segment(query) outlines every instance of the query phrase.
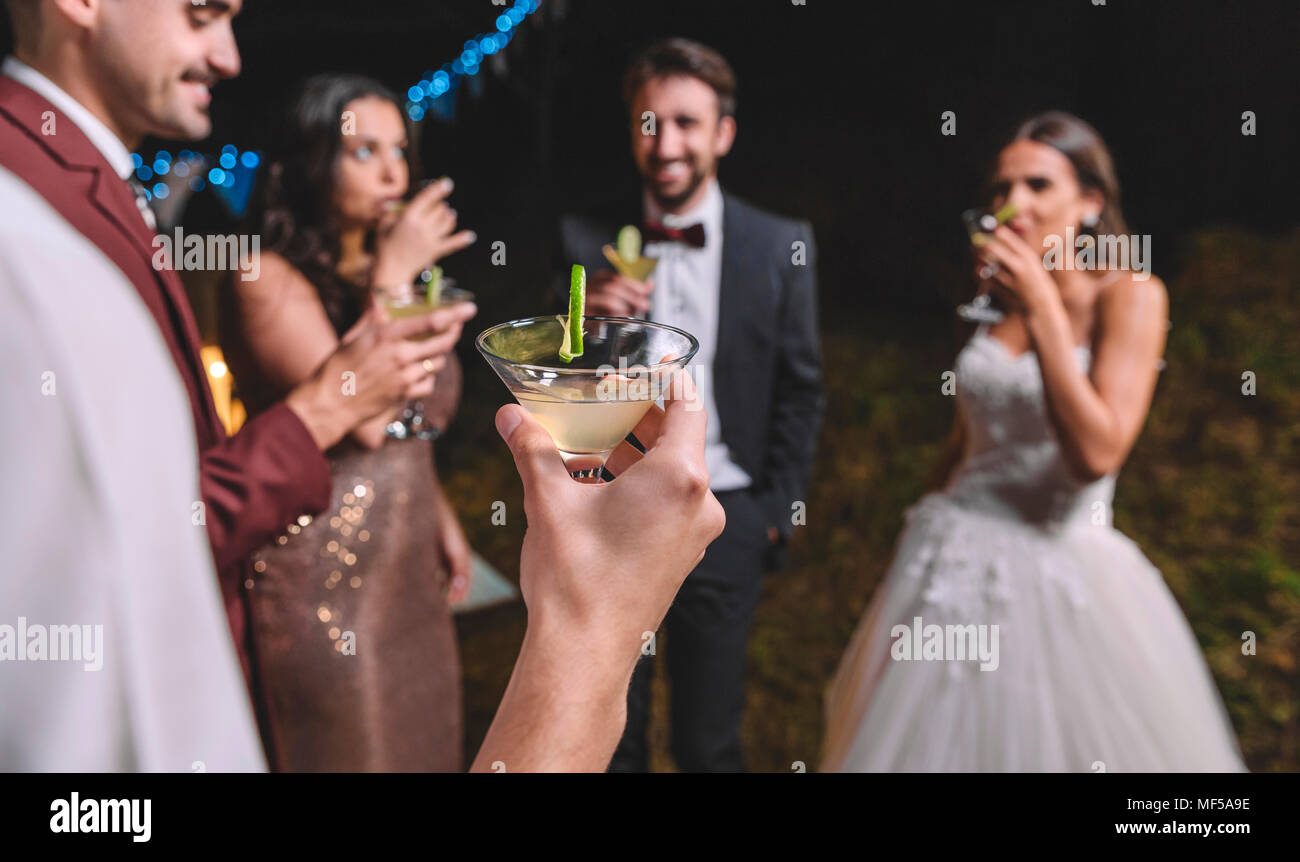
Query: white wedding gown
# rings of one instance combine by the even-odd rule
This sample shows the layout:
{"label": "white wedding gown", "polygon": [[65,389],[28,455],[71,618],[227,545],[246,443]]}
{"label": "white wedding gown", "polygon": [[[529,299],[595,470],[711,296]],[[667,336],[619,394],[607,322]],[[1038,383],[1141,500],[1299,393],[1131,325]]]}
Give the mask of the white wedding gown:
{"label": "white wedding gown", "polygon": [[[1035,352],[1014,356],[982,327],[957,357],[957,393],[967,433],[967,453],[945,491],[930,493],[908,511],[894,560],[855,632],[828,689],[823,771],[1236,771],[1245,769],[1229,720],[1194,635],[1162,578],[1133,542],[1110,525],[1114,474],[1087,485],[1070,477],[1047,414]],[[997,625],[997,667],[984,671],[976,660],[909,660],[902,647],[925,643],[910,633],[918,616],[923,626],[987,626],[987,646]],[[1087,370],[1091,352],[1076,348],[1082,369]]]}

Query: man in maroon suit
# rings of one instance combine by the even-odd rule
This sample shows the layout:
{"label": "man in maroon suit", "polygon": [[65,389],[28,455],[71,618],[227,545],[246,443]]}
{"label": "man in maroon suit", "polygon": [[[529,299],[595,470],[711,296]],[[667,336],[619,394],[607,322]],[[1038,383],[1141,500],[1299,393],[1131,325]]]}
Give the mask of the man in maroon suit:
{"label": "man in maroon suit", "polygon": [[406,399],[424,396],[474,307],[455,307],[418,318],[389,322],[371,310],[311,379],[228,438],[216,413],[200,358],[197,326],[175,271],[153,266],[151,214],[129,182],[133,166],[128,151],[149,134],[168,139],[200,139],[210,134],[209,89],[218,80],[236,75],[241,65],[230,23],[243,0],[6,0],[15,36],[15,55],[6,59],[0,82],[0,165],[25,181],[127,276],[158,325],[190,399],[199,452],[201,505],[194,506],[207,530],[236,647],[260,717],[255,648],[249,636],[247,590],[253,583],[246,556],[298,517],[323,511],[330,502],[330,476],[322,453],[358,425]]}

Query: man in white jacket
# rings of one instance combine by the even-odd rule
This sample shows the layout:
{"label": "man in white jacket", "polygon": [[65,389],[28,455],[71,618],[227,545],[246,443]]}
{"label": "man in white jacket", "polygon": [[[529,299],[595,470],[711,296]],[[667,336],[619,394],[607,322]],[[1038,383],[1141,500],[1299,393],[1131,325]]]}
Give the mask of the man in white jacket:
{"label": "man in white jacket", "polygon": [[[0,496],[0,543],[6,558],[0,584],[0,704],[4,705],[0,769],[72,771],[262,770],[265,766],[244,682],[237,663],[218,589],[206,532],[192,517],[199,497],[194,432],[189,403],[153,320],[122,273],[23,181],[0,167],[0,413],[0,473],[7,489]],[[54,628],[77,626],[77,639]]]}

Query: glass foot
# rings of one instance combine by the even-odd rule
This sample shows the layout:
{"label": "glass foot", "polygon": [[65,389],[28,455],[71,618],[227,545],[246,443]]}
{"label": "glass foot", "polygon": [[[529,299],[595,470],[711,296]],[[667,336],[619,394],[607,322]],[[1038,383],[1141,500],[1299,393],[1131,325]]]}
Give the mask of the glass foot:
{"label": "glass foot", "polygon": [[983,323],[997,323],[1005,319],[1005,313],[992,305],[990,297],[986,294],[979,294],[969,303],[958,306],[956,310],[958,316],[964,320]]}
{"label": "glass foot", "polygon": [[575,480],[583,483],[594,484],[604,482],[613,477],[604,468],[604,457],[597,455],[569,455],[562,453],[566,468]]}

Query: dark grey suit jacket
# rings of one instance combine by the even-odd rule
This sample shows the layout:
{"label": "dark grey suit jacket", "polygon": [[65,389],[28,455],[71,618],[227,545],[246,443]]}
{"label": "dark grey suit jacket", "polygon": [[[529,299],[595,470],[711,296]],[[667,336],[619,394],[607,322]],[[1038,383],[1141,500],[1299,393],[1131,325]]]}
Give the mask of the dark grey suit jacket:
{"label": "dark grey suit jacket", "polygon": [[[822,363],[817,321],[816,258],[811,224],[771,214],[724,192],[721,284],[718,335],[713,370],[713,387],[723,439],[733,460],[753,478],[752,491],[769,525],[778,527],[782,545],[771,560],[775,564],[792,529],[793,503],[804,500],[824,410]],[[556,293],[561,310],[567,307],[568,273],[572,264],[581,264],[591,272],[610,268],[601,251],[624,224],[643,224],[641,197],[633,195],[591,212],[562,218]],[[803,243],[803,263],[795,264],[797,243]]]}

